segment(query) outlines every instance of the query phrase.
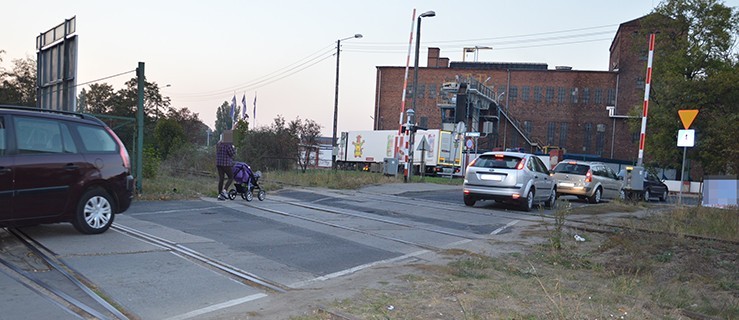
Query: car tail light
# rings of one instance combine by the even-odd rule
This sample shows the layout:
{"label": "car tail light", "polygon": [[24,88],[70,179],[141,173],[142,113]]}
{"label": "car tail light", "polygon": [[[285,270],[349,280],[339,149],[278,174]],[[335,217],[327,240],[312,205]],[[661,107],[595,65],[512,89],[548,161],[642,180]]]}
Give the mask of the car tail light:
{"label": "car tail light", "polygon": [[523,157],[517,165],[516,168],[518,170],[522,170],[524,168],[526,159],[524,158]]}
{"label": "car tail light", "polygon": [[112,130],[108,127],[106,127],[106,129],[109,133],[115,140],[117,143],[119,147],[119,155],[121,156],[123,163],[124,167],[129,171],[130,174],[131,170],[131,164],[129,155],[126,149],[124,144],[122,142]]}
{"label": "car tail light", "polygon": [[590,183],[588,182],[592,182],[592,170],[588,170],[588,172],[586,174],[585,182]]}

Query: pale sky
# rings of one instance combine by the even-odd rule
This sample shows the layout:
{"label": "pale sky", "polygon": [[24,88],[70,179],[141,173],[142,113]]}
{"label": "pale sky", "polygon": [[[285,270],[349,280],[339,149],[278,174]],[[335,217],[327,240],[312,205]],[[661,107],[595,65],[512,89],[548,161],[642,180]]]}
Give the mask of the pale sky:
{"label": "pale sky", "polygon": [[[341,41],[338,131],[372,129],[377,66],[405,66],[413,12],[436,11],[436,17],[424,18],[422,25],[420,66],[425,66],[427,47],[440,47],[442,56],[454,61],[462,61],[462,47],[491,46],[493,50],[479,50],[478,61],[547,63],[550,69],[560,65],[572,66],[575,70],[607,70],[609,46],[619,24],[648,14],[660,2],[648,0],[598,1],[593,0],[441,1],[332,1],[324,0],[302,1],[137,1],[24,1],[4,0],[0,49],[5,50],[3,66],[9,68],[11,59],[36,56],[35,37],[76,15],[79,43],[78,84],[136,69],[138,61],[145,62],[147,80],[158,82],[162,94],[170,97],[175,108],[187,107],[198,114],[207,125],[214,127],[216,108],[236,95],[239,103],[245,93],[248,101],[248,113],[252,116],[255,91],[258,96],[256,126],[269,125],[278,114],[289,121],[296,118],[311,119],[322,125],[324,136],[331,136],[333,118],[336,63],[336,40],[362,33],[363,38]],[[104,81],[119,89],[134,73]],[[736,7],[739,0],[730,0],[725,5]],[[474,54],[466,54],[466,61],[474,60]]]}

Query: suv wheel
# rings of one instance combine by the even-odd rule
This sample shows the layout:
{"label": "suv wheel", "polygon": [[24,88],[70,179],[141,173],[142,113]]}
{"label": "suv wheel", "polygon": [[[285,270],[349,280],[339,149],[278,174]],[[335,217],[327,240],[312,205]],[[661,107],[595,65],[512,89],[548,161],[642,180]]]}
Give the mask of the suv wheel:
{"label": "suv wheel", "polygon": [[463,198],[464,198],[464,204],[467,206],[474,206],[474,205],[476,201],[473,197],[465,195]]}
{"label": "suv wheel", "polygon": [[79,202],[72,223],[75,228],[80,232],[86,234],[97,234],[105,232],[111,225],[114,219],[113,207],[110,196],[103,189],[97,188],[93,188],[84,193]]}
{"label": "suv wheel", "polygon": [[557,196],[556,190],[552,189],[549,198],[544,202],[545,206],[551,209],[555,208]]}
{"label": "suv wheel", "polygon": [[526,197],[521,199],[521,209],[524,211],[531,211],[532,207],[533,207],[534,197],[534,192],[533,190],[529,190]]}
{"label": "suv wheel", "polygon": [[600,202],[601,201],[602,189],[599,187],[598,187],[592,196],[588,198],[588,201],[593,204],[596,204]]}

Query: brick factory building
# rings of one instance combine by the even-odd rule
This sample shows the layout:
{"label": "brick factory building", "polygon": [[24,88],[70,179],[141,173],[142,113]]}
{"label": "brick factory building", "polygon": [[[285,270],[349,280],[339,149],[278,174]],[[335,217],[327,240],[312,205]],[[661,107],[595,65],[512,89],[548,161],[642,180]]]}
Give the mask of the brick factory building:
{"label": "brick factory building", "polygon": [[[419,66],[417,92],[413,92],[413,71],[409,72],[406,109],[412,108],[412,98],[416,95],[416,122],[425,127],[449,130],[461,119],[466,123],[468,131],[482,132],[477,145],[479,151],[520,147],[529,152],[544,151],[551,147],[564,148],[567,153],[636,161],[640,134],[629,129],[626,116],[630,110],[643,104],[647,56],[647,35],[640,32],[640,18],[621,24],[610,46],[610,62],[608,71],[573,70],[568,67],[558,66],[551,68],[545,63],[452,62],[441,56],[440,48],[429,48],[426,67]],[[405,67],[377,66],[374,123],[374,130],[398,129]],[[457,103],[460,86],[465,90],[467,104],[463,106]]]}

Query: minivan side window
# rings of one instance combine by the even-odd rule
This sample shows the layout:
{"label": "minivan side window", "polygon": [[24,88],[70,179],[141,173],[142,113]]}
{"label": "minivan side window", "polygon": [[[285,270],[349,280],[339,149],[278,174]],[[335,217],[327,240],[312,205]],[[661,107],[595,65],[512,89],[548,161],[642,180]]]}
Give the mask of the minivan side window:
{"label": "minivan side window", "polygon": [[63,149],[60,124],[56,121],[43,119],[19,117],[15,117],[14,120],[16,136],[16,144],[19,153],[24,153],[28,154],[37,153],[61,153]]}
{"label": "minivan side window", "polygon": [[76,128],[79,135],[86,150],[92,152],[117,152],[117,144],[111,136],[106,131],[103,127],[88,126],[84,125],[78,125]]}
{"label": "minivan side window", "polygon": [[3,156],[6,152],[7,147],[6,138],[6,132],[4,119],[1,115],[0,118],[0,156]]}

